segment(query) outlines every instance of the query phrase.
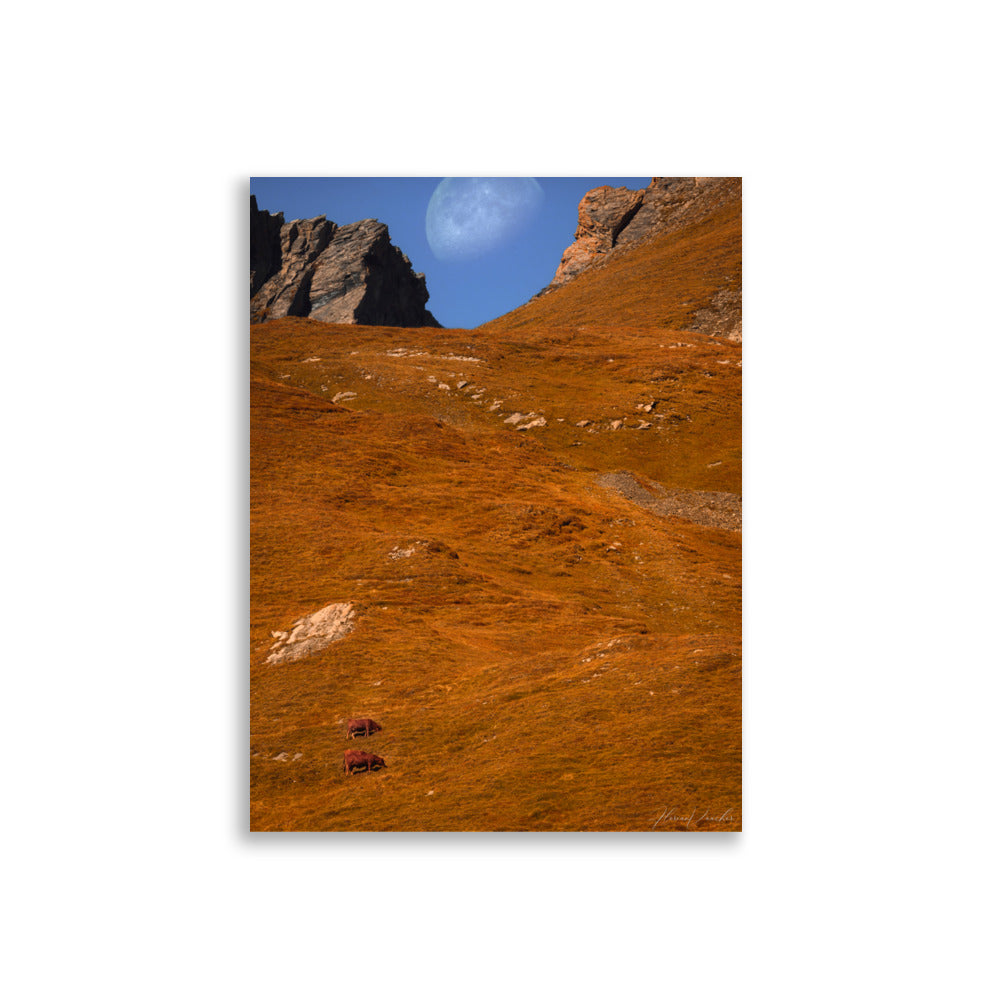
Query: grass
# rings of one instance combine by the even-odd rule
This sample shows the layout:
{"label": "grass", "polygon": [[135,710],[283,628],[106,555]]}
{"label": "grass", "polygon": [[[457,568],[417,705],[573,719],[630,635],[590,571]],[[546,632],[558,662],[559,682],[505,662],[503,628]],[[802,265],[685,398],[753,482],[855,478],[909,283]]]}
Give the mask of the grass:
{"label": "grass", "polygon": [[[684,331],[680,320],[711,298],[714,281],[731,265],[739,215],[728,208],[664,246],[652,242],[477,331],[344,327],[291,318],[251,327],[251,825],[254,830],[649,830],[665,810],[737,818],[699,823],[697,829],[738,830],[741,811],[740,534],[653,515],[597,484],[599,473],[625,469],[671,488],[740,492],[740,346]],[[346,638],[305,659],[276,666],[265,663],[273,632],[333,601],[355,605],[355,628]],[[377,773],[343,774],[343,751],[350,746],[380,754],[389,766]],[[347,741],[344,720],[357,715],[374,717],[385,729],[367,739]],[[547,426],[520,433],[502,419],[515,411],[545,414]],[[669,818],[657,830],[685,828]]]}

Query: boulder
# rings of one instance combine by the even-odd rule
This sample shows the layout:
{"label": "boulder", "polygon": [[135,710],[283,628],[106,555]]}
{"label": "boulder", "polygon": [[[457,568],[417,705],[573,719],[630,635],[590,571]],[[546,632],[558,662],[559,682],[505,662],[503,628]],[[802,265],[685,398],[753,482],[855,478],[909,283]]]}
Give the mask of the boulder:
{"label": "boulder", "polygon": [[335,603],[327,606],[294,622],[292,628],[285,632],[272,632],[281,636],[272,646],[266,663],[277,664],[294,661],[312,655],[345,636],[353,629],[355,613],[350,603]]}

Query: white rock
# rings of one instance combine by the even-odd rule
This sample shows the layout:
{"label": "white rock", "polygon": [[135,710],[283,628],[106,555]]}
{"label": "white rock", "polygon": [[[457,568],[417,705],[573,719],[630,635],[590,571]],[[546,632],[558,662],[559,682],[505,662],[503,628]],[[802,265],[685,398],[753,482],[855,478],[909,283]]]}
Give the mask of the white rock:
{"label": "white rock", "polygon": [[273,664],[294,661],[318,652],[333,642],[344,637],[353,629],[354,610],[350,603],[330,604],[311,615],[298,620],[284,642],[283,647],[276,650],[269,655],[266,662]]}

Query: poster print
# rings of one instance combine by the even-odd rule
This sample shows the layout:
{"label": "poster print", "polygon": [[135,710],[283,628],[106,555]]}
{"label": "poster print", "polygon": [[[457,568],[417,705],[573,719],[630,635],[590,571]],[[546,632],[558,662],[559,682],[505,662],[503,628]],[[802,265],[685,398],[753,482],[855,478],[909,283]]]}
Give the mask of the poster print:
{"label": "poster print", "polygon": [[740,178],[329,178],[250,179],[250,824],[253,831],[555,831],[732,832],[741,830],[741,237],[742,187]]}

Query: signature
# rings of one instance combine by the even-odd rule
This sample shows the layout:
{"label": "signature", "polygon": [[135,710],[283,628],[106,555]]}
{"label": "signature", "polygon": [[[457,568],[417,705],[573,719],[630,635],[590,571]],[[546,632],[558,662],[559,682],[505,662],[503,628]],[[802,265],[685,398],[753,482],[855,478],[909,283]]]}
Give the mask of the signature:
{"label": "signature", "polygon": [[727,823],[738,823],[737,819],[732,808],[719,815],[711,815],[707,809],[700,816],[697,809],[693,810],[687,815],[680,814],[676,808],[667,807],[653,825],[652,830],[656,829],[660,822],[677,822],[684,823],[686,828],[690,828],[692,823],[697,824],[703,821]]}

